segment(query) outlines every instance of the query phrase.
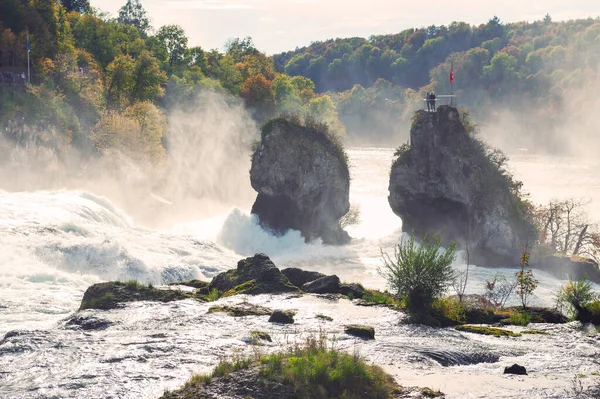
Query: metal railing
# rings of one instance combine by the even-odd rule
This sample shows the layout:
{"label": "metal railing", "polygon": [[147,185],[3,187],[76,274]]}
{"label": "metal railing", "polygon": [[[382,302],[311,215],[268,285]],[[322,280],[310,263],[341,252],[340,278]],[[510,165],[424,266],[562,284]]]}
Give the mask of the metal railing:
{"label": "metal railing", "polygon": [[[456,95],[436,95],[435,99],[433,100],[427,98],[423,99],[425,106],[429,109],[434,110],[438,107],[444,105],[448,105],[457,108],[457,100]],[[433,103],[430,102],[433,101]]]}

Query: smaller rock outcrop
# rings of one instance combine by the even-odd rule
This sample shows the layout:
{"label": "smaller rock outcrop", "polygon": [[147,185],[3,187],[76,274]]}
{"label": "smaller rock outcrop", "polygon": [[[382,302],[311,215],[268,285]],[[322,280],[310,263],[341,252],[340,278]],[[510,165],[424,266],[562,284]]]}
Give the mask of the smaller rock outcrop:
{"label": "smaller rock outcrop", "polygon": [[375,331],[373,327],[361,325],[349,325],[345,326],[344,330],[346,334],[362,338],[369,339],[375,339]]}
{"label": "smaller rock outcrop", "polygon": [[444,240],[455,241],[462,247],[466,242],[470,249],[471,261],[480,266],[503,266],[519,264],[522,245],[533,239],[533,227],[524,214],[524,205],[518,195],[519,185],[502,168],[503,159],[475,138],[468,132],[463,118],[455,107],[441,106],[434,112],[417,111],[414,116],[410,136],[410,144],[399,149],[391,169],[388,200],[393,212],[402,218],[404,232],[413,232],[418,236],[439,233]]}
{"label": "smaller rock outcrop", "polygon": [[528,375],[525,367],[517,364],[513,364],[513,365],[509,367],[505,367],[504,372],[504,374],[525,375]]}
{"label": "smaller rock outcrop", "polygon": [[352,284],[346,284],[340,285],[339,289],[339,293],[346,296],[359,299],[366,295],[366,291],[362,285],[354,283],[350,283]]}
{"label": "smaller rock outcrop", "polygon": [[294,322],[294,312],[291,311],[275,310],[269,319],[269,322],[275,323],[288,324],[293,324]]}
{"label": "smaller rock outcrop", "polygon": [[252,213],[257,215],[262,225],[277,234],[283,234],[291,229],[299,231],[306,240],[310,241],[321,238],[325,244],[339,245],[346,244],[350,239],[349,235],[341,228],[340,219],[349,212],[349,173],[346,156],[341,146],[328,134],[326,126],[301,124],[300,121],[277,118],[266,123],[262,130],[261,141],[253,155],[250,174],[252,187],[259,193],[252,209]]}
{"label": "smaller rock outcrop", "polygon": [[95,331],[104,330],[111,326],[115,324],[115,323],[105,319],[100,318],[93,316],[89,316],[73,315],[65,324],[65,328],[72,330]]}
{"label": "smaller rock outcrop", "polygon": [[326,275],[318,272],[308,271],[297,268],[287,268],[282,270],[282,272],[290,281],[294,285],[298,287],[302,287],[306,283],[313,281],[325,276]]}
{"label": "smaller rock outcrop", "polygon": [[339,293],[340,289],[340,279],[335,274],[330,276],[325,276],[313,281],[306,283],[302,286],[302,290],[307,293],[324,294],[332,293],[334,294]]}
{"label": "smaller rock outcrop", "polygon": [[146,286],[135,281],[131,281],[126,283],[120,282],[110,282],[95,284],[88,288],[84,294],[80,308],[80,310],[91,309],[96,309],[105,310],[117,308],[128,302],[146,301],[169,302],[191,298],[191,295],[181,291],[156,288],[150,285]]}
{"label": "smaller rock outcrop", "polygon": [[239,294],[253,294],[295,292],[300,290],[289,281],[289,280],[273,263],[267,255],[261,254],[256,255],[239,261],[236,268],[220,274],[214,277],[210,286],[224,293],[223,296],[229,296]]}

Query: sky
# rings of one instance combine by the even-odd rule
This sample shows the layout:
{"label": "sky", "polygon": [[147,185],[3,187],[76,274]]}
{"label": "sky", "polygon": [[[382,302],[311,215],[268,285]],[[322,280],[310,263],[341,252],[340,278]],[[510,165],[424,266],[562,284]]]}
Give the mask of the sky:
{"label": "sky", "polygon": [[[411,0],[246,0],[141,0],[149,14],[152,26],[156,29],[163,25],[176,24],[183,27],[189,39],[189,46],[200,46],[206,49],[222,49],[228,39],[251,36],[258,49],[269,54],[290,50],[308,45],[313,41],[347,37],[367,37],[374,34],[397,33],[405,29],[437,25],[446,25],[454,21],[462,21],[477,25],[486,22],[496,14],[502,22],[531,21],[542,19],[548,13],[554,21],[600,16],[600,0],[431,0],[427,1]],[[92,5],[116,17],[120,8],[127,0],[91,0]]]}

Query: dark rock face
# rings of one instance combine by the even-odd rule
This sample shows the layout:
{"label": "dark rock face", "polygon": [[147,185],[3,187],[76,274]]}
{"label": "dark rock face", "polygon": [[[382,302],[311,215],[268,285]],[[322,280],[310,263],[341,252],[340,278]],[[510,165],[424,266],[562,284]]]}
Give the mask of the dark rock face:
{"label": "dark rock face", "polygon": [[532,262],[532,267],[546,271],[560,278],[569,277],[575,281],[584,278],[584,277],[596,283],[600,284],[600,270],[597,263],[590,259],[564,256],[546,256],[539,259],[534,259]]}
{"label": "dark rock face", "polygon": [[109,327],[115,323],[108,320],[92,316],[87,317],[75,315],[68,320],[65,324],[65,329],[82,330],[87,331],[94,330],[98,331],[103,330]]}
{"label": "dark rock face", "polygon": [[303,291],[309,293],[321,294],[332,293],[338,293],[340,286],[340,280],[337,276],[334,275],[322,277],[314,281],[309,282],[303,285],[302,288]]}
{"label": "dark rock face", "polygon": [[288,324],[293,324],[294,322],[294,313],[290,311],[275,310],[269,319],[269,322],[275,323]]}
{"label": "dark rock face", "polygon": [[461,246],[467,239],[471,252],[471,260],[479,265],[510,265],[519,263],[521,250],[531,231],[531,226],[521,216],[518,200],[507,184],[506,180],[498,169],[487,157],[482,145],[467,133],[457,109],[447,106],[440,106],[436,112],[417,111],[411,131],[410,148],[400,152],[391,169],[388,201],[394,213],[402,218],[404,232],[414,231],[416,235],[421,237],[427,233],[440,233],[443,239],[456,241]]}
{"label": "dark rock face", "polygon": [[344,330],[346,334],[362,338],[369,339],[375,339],[375,331],[373,327],[361,325],[348,325],[350,326],[345,326]]}
{"label": "dark rock face", "polygon": [[98,309],[105,310],[117,308],[128,302],[146,301],[169,302],[191,298],[190,294],[174,290],[164,290],[135,283],[109,282],[94,285],[88,288],[84,294],[80,308],[80,310],[91,309]]}
{"label": "dark rock face", "polygon": [[513,365],[509,367],[505,367],[504,372],[504,374],[526,375],[527,375],[526,368],[517,364],[513,364]]}
{"label": "dark rock face", "polygon": [[297,268],[288,268],[281,271],[289,280],[292,284],[298,287],[302,287],[306,283],[313,281],[325,276],[324,274],[317,272],[311,271],[307,271]]}
{"label": "dark rock face", "polygon": [[366,292],[363,287],[359,284],[351,283],[353,284],[348,284],[340,285],[339,289],[339,293],[346,296],[352,295],[355,298],[361,298],[366,295]]}
{"label": "dark rock face", "polygon": [[350,237],[340,226],[340,218],[349,212],[349,172],[342,150],[325,135],[293,122],[280,118],[268,122],[263,128],[260,146],[253,155],[250,174],[252,187],[259,193],[251,212],[259,217],[261,224],[277,234],[282,234],[291,229],[300,231],[304,238],[308,241],[320,238],[327,244],[340,245],[349,242]]}
{"label": "dark rock face", "polygon": [[278,293],[299,291],[299,289],[290,283],[288,279],[273,263],[268,256],[261,254],[256,255],[239,261],[236,269],[230,270],[215,276],[211,284],[211,288],[215,288],[223,292],[225,296],[244,293],[246,294]]}

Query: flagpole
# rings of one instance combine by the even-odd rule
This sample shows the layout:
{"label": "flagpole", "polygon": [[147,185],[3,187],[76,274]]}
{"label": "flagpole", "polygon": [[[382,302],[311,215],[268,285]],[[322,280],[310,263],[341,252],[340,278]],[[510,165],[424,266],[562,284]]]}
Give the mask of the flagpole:
{"label": "flagpole", "polygon": [[27,53],[28,71],[28,84],[31,84],[30,73],[30,44],[29,35],[27,34]]}

